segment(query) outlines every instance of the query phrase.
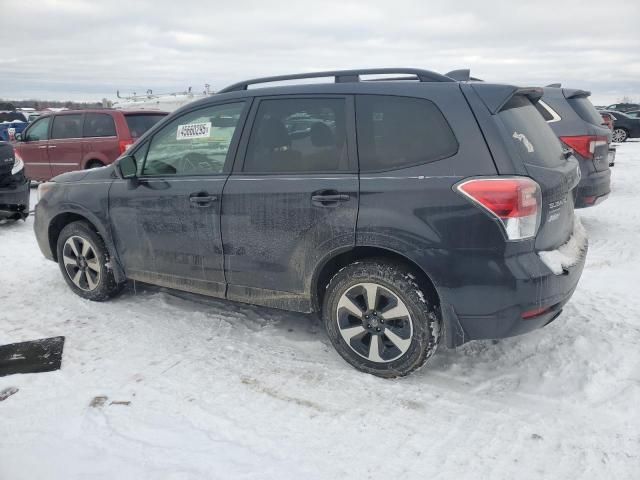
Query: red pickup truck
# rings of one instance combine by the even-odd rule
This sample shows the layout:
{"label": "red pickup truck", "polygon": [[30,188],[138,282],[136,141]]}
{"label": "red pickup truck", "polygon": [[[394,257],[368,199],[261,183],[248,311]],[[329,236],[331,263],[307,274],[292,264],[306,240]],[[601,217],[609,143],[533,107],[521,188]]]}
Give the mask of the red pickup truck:
{"label": "red pickup truck", "polygon": [[16,157],[23,159],[26,176],[33,180],[45,181],[62,173],[75,170],[99,167],[110,164],[129,148],[140,136],[165,116],[167,112],[151,111],[127,111],[101,109],[97,110],[65,111],[42,116],[32,123],[23,133],[16,136]]}

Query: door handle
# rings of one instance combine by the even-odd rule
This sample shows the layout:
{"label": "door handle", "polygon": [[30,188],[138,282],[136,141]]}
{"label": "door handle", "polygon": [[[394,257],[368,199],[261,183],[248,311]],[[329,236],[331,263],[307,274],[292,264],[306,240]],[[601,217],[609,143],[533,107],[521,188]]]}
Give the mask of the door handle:
{"label": "door handle", "polygon": [[49,147],[45,145],[46,146],[39,146],[38,149],[46,149]]}
{"label": "door handle", "polygon": [[218,197],[214,195],[209,195],[205,193],[198,194],[194,194],[190,195],[189,200],[191,204],[198,207],[202,207],[207,206],[214,202],[218,200]]}
{"label": "door handle", "polygon": [[348,201],[351,197],[347,194],[342,194],[335,191],[329,191],[325,192],[320,192],[312,194],[311,199],[313,203],[322,206],[328,206],[335,203],[340,202]]}
{"label": "door handle", "polygon": [[53,149],[57,147],[54,145],[50,145],[46,147],[40,147],[42,148],[46,148]]}

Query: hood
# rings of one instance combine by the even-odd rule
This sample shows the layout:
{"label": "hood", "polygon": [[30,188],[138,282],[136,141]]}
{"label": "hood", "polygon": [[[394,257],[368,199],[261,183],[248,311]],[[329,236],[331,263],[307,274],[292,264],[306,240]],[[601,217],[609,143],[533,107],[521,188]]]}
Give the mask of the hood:
{"label": "hood", "polygon": [[14,150],[11,144],[4,142],[0,142],[0,176],[10,175],[15,162],[15,157]]}
{"label": "hood", "polygon": [[107,180],[116,178],[113,164],[103,167],[86,170],[81,170],[64,173],[51,179],[52,182],[61,183],[72,183],[82,181],[90,181]]}

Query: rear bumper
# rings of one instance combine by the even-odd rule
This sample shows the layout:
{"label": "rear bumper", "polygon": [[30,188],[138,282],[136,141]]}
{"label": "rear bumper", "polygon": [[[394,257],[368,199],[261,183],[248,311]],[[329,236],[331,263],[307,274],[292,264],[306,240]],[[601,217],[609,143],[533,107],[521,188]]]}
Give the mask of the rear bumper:
{"label": "rear bumper", "polygon": [[[442,301],[442,313],[445,324],[445,340],[448,347],[455,347],[470,340],[503,338],[519,335],[543,327],[557,318],[575,290],[584,268],[588,247],[586,236],[580,238],[574,233],[574,244],[567,243],[567,250],[575,250],[576,254],[571,262],[559,263],[553,269],[560,274],[554,273],[549,265],[536,252],[523,253],[499,260],[493,257],[486,260],[487,267],[493,269],[486,276],[490,283],[448,290]],[[564,246],[558,250],[551,252],[551,256],[563,251]],[[579,248],[573,248],[576,244],[580,242]]]}
{"label": "rear bumper", "polygon": [[7,219],[11,218],[20,219],[26,219],[29,213],[30,188],[30,182],[22,177],[19,181],[8,186],[0,186],[0,219]]}
{"label": "rear bumper", "polygon": [[583,176],[576,190],[575,208],[584,208],[596,205],[606,199],[610,192],[610,181],[611,171],[608,169],[603,171],[595,171]]}

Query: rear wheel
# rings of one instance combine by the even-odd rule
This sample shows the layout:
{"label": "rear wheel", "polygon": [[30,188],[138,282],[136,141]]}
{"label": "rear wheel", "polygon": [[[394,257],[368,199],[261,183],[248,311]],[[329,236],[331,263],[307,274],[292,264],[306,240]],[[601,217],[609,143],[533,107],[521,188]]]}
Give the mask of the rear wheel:
{"label": "rear wheel", "polygon": [[434,308],[416,282],[415,277],[406,267],[380,259],[354,263],[340,270],[329,283],[323,307],[323,319],[329,338],[340,355],[350,364],[361,371],[383,377],[389,378],[407,375],[421,366],[435,353],[439,341],[440,323]]}
{"label": "rear wheel", "polygon": [[620,143],[627,141],[628,135],[627,131],[621,128],[617,128],[613,130],[612,134],[612,138],[613,142]]}
{"label": "rear wheel", "polygon": [[109,258],[107,250],[103,240],[90,226],[87,222],[79,221],[71,223],[63,228],[59,236],[57,244],[57,256],[60,269],[66,282],[75,293],[84,298],[95,301],[105,301],[121,291],[124,284],[117,284],[113,272],[108,266]]}

